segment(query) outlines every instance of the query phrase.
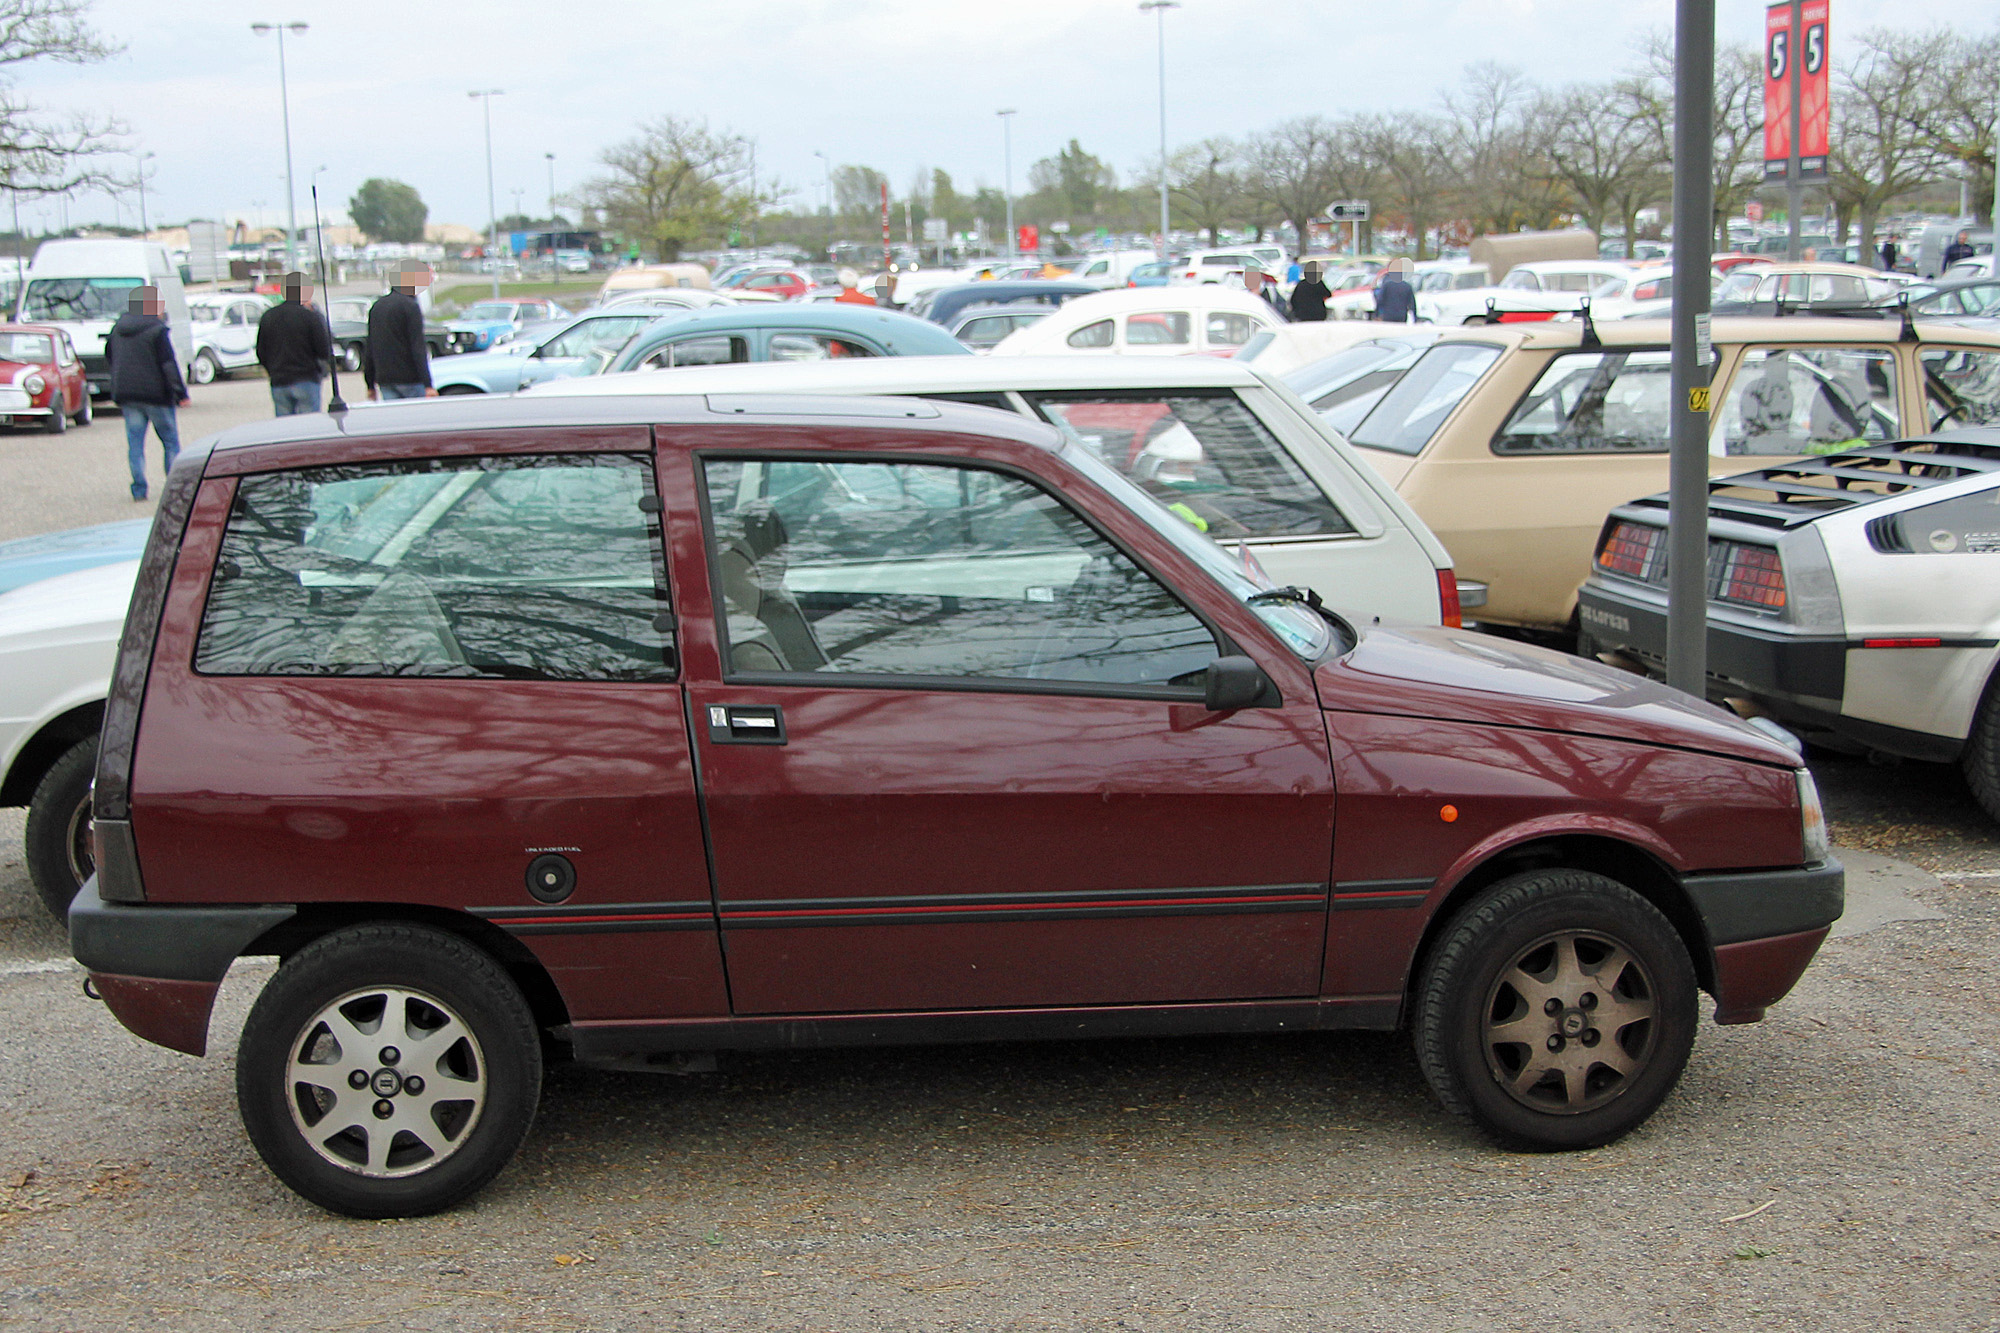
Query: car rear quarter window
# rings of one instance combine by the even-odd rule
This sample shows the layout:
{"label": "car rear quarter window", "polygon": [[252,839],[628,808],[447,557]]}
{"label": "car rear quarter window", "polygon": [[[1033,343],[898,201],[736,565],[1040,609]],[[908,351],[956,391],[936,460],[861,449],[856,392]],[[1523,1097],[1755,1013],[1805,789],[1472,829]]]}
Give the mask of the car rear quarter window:
{"label": "car rear quarter window", "polygon": [[1017,476],[981,468],[925,463],[811,461],[775,458],[704,461],[710,560],[718,586],[731,673],[800,673],[836,677],[922,677],[987,682],[1058,682],[1084,686],[1193,688],[1219,650],[1213,632],[1174,595],[1055,496]]}
{"label": "car rear quarter window", "polygon": [[240,482],[209,589],[195,661],[198,672],[225,675],[456,676],[570,680],[652,680],[672,678],[673,653],[657,514],[640,507],[654,492],[651,464],[645,458],[596,454],[457,459],[297,470],[246,477]]}
{"label": "car rear quarter window", "polygon": [[1192,317],[1185,310],[1134,314],[1126,318],[1125,339],[1128,346],[1153,345],[1187,345],[1192,343]]}
{"label": "car rear quarter window", "polygon": [[740,337],[718,335],[683,339],[666,345],[645,356],[637,368],[650,369],[694,365],[740,364],[749,360],[748,342]]}
{"label": "car rear quarter window", "polygon": [[1102,348],[1111,346],[1114,333],[1113,321],[1107,319],[1094,322],[1072,332],[1066,340],[1069,346],[1081,348]]}
{"label": "car rear quarter window", "polygon": [[1500,357],[1502,349],[1487,343],[1440,343],[1425,353],[1355,428],[1349,439],[1355,444],[1413,456],[1422,453],[1444,421]]}
{"label": "car rear quarter window", "polygon": [[1493,439],[1492,448],[1497,455],[1661,452],[1668,450],[1671,421],[1669,352],[1661,349],[1569,353],[1554,357]]}
{"label": "car rear quarter window", "polygon": [[1044,393],[1027,395],[1038,412],[1098,458],[1136,482],[1213,539],[1310,537],[1348,534],[1356,529],[1233,390],[1207,392]]}
{"label": "car rear quarter window", "polygon": [[2000,425],[2000,350],[1936,346],[1926,348],[1919,354],[1930,405],[1929,418],[1933,429],[1966,425]]}
{"label": "car rear quarter window", "polygon": [[1753,347],[1746,350],[1724,397],[1711,439],[1712,451],[1732,455],[1790,455],[1835,453],[1873,441],[1889,440],[1901,435],[1895,350],[1887,347],[1845,347],[1810,345],[1791,347]]}
{"label": "car rear quarter window", "polygon": [[1879,540],[1875,523],[1870,525],[1871,540],[1880,549],[1903,553],[2000,555],[2000,486],[1989,485],[1979,490],[1901,512],[1889,520],[1889,541]]}
{"label": "car rear quarter window", "polygon": [[768,343],[768,359],[774,361],[814,361],[872,356],[876,354],[872,348],[855,340],[824,333],[783,332],[771,334]]}

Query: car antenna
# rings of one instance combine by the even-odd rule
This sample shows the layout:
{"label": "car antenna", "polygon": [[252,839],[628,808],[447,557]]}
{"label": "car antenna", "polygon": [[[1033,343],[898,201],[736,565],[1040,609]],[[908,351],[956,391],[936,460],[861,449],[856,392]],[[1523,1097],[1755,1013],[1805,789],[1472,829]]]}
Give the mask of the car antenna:
{"label": "car antenna", "polygon": [[[329,346],[333,345],[330,320],[330,298],[329,277],[324,254],[323,226],[321,222],[316,180],[310,186],[313,205],[315,239],[321,277],[322,321],[328,329]],[[340,414],[348,411],[348,406],[341,397],[339,386],[339,356],[329,356],[330,394],[327,410],[330,414]]]}
{"label": "car antenna", "polygon": [[1897,293],[1897,304],[1901,321],[1900,342],[1913,343],[1921,342],[1921,338],[1916,329],[1907,290]]}
{"label": "car antenna", "polygon": [[1588,295],[1581,297],[1579,314],[1583,328],[1580,347],[1586,351],[1603,347],[1591,314],[1591,299]]}

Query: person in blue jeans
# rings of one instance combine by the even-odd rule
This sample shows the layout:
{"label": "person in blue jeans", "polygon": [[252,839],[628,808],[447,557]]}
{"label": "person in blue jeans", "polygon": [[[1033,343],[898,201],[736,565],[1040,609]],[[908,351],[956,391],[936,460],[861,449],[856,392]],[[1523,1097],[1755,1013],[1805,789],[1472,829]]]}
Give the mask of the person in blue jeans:
{"label": "person in blue jeans", "polygon": [[189,403],[188,393],[165,318],[165,305],[157,286],[143,286],[132,289],[127,312],[113,327],[104,344],[112,398],[125,419],[132,497],[135,502],[149,498],[145,467],[145,436],[149,425],[160,440],[164,453],[164,471],[170,471],[179,452],[176,409]]}
{"label": "person in blue jeans", "polygon": [[260,319],[256,341],[256,357],[267,373],[276,416],[319,412],[321,405],[321,381],[332,355],[331,334],[325,319],[311,305],[312,285],[302,272],[289,272],[283,279],[284,301],[266,311]]}
{"label": "person in blue jeans", "polygon": [[424,320],[417,293],[433,281],[428,265],[412,260],[400,264],[393,281],[393,290],[376,300],[370,308],[362,369],[369,400],[435,397],[424,333]]}

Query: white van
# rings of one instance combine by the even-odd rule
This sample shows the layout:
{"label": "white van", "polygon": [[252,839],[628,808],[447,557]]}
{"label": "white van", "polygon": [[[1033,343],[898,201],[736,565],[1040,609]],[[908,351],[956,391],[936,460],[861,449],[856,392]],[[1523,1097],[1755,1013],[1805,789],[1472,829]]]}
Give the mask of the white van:
{"label": "white van", "polygon": [[1081,282],[1103,289],[1124,287],[1134,269],[1146,264],[1156,262],[1160,257],[1156,251],[1148,249],[1134,249],[1095,252],[1078,258],[1068,280]]}
{"label": "white van", "polygon": [[185,374],[195,350],[181,275],[162,244],[131,240],[62,239],[41,243],[30,267],[16,315],[21,321],[63,328],[83,363],[92,396],[101,397],[109,393],[109,376],[103,343],[113,324],[126,313],[132,288],[151,284],[161,291],[176,357]]}

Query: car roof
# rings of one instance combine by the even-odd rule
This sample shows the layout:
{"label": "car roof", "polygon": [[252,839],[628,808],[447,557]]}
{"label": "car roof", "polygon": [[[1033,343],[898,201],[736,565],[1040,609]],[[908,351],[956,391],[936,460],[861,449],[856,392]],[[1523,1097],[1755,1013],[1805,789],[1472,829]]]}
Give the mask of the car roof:
{"label": "car roof", "polygon": [[864,307],[849,303],[822,302],[803,305],[792,303],[752,303],[665,312],[638,335],[642,337],[667,329],[697,331],[709,328],[790,328],[801,327],[847,329],[861,334],[887,327],[902,332],[912,323],[937,334],[943,332],[937,325],[913,316],[875,306]]}
{"label": "car roof", "polygon": [[706,367],[682,367],[563,379],[537,385],[518,396],[526,398],[634,396],[739,392],[924,394],[954,392],[1246,388],[1264,381],[1247,363],[1218,358],[1120,357],[917,357],[765,362]]}
{"label": "car roof", "polygon": [[658,382],[636,393],[591,395],[462,395],[358,404],[341,413],[303,414],[248,423],[204,439],[184,453],[232,452],[269,446],[365,439],[407,439],[412,456],[425,454],[424,442],[439,436],[507,430],[559,430],[598,426],[674,426],[776,419],[799,425],[911,428],[1007,440],[1054,448],[1062,439],[1054,429],[1017,413],[954,403],[880,396],[820,395],[798,392],[727,391],[677,392]]}
{"label": "car roof", "polygon": [[[1712,320],[1712,341],[1719,343],[1787,343],[1872,344],[1893,345],[1900,340],[1901,322],[1892,314],[1876,321],[1861,318],[1717,316]],[[1550,321],[1511,324],[1463,326],[1446,334],[1439,342],[1477,341],[1512,345],[1528,350],[1574,350],[1582,343],[1582,321]],[[1671,324],[1663,319],[1597,321],[1595,328],[1604,346],[1666,346],[1670,340]],[[2000,347],[2000,333],[1917,320],[1916,328],[1920,341],[1972,342]]]}
{"label": "car roof", "polygon": [[1775,262],[1758,268],[1759,274],[1826,274],[1871,277],[1887,281],[1895,281],[1908,276],[1899,274],[1886,274],[1882,271],[1848,263],[1827,261],[1812,261],[1790,262]]}

